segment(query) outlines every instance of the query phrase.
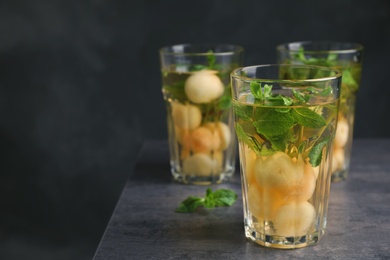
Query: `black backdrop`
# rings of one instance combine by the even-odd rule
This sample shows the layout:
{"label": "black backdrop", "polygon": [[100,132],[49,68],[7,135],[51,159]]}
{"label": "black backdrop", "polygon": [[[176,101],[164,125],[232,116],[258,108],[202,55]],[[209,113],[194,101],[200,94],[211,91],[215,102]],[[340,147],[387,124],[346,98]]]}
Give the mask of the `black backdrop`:
{"label": "black backdrop", "polygon": [[388,0],[271,1],[253,0],[143,1],[97,0],[1,0],[0,5],[0,219],[0,259],[91,259],[125,182],[134,164],[137,152],[144,139],[166,139],[165,109],[162,100],[158,53],[160,47],[171,44],[197,42],[212,42],[240,44],[246,49],[245,65],[275,63],[275,45],[289,41],[314,40],[329,40],[359,42],[366,46],[362,85],[358,97],[355,132],[354,138],[390,137],[389,104],[390,85],[387,77],[389,73],[390,27],[390,4]]}

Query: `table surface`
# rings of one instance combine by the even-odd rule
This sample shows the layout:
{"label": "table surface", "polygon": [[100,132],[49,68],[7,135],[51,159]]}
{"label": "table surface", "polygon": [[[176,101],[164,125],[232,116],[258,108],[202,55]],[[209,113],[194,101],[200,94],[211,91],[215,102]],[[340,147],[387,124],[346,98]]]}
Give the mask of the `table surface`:
{"label": "table surface", "polygon": [[166,141],[149,141],[144,143],[138,156],[136,165],[125,186],[109,223],[97,249],[94,259],[261,259],[390,259],[390,139],[358,139],[354,141],[350,173],[347,181],[332,184],[330,197],[327,228],[325,234],[317,245],[299,249],[289,250],[266,248],[246,239],[244,233],[241,189],[238,167],[231,182],[219,185],[211,185],[211,189],[226,188],[235,190],[240,197],[233,206],[211,209],[201,209],[194,213],[175,213],[175,209],[181,201],[191,195],[203,196],[207,186],[183,185],[172,181],[170,171],[168,145]]}

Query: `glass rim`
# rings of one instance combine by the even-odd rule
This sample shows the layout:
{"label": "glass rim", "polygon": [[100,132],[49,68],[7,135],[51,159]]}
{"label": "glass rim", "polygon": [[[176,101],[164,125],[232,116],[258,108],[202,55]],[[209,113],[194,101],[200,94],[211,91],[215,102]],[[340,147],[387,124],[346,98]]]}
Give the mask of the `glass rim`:
{"label": "glass rim", "polygon": [[295,44],[301,46],[305,46],[316,44],[349,44],[354,47],[346,48],[335,49],[333,50],[328,49],[308,50],[304,50],[305,53],[310,54],[326,53],[343,54],[347,54],[352,53],[359,52],[364,50],[364,46],[362,44],[354,42],[340,41],[297,41],[293,42],[287,42],[277,45],[276,49],[279,51],[284,51],[293,53],[297,53],[300,51],[298,50],[294,50],[287,48],[289,46],[293,44]]}
{"label": "glass rim", "polygon": [[230,55],[240,53],[244,51],[244,49],[242,46],[234,44],[218,43],[181,43],[183,44],[179,44],[167,45],[160,48],[159,51],[162,54],[168,55],[183,56],[206,56],[210,55],[210,53],[206,51],[202,52],[186,52],[182,51],[182,52],[171,50],[168,49],[170,48],[181,48],[194,46],[195,47],[225,47],[232,48],[232,50],[230,51],[213,52],[213,55],[218,56]]}
{"label": "glass rim", "polygon": [[[341,78],[342,74],[340,70],[333,69],[329,67],[312,65],[285,64],[265,64],[261,65],[256,65],[240,67],[235,69],[230,73],[231,77],[237,80],[248,81],[252,81],[254,80],[269,83],[281,83],[279,84],[288,83],[296,83],[300,82],[304,83],[319,82],[333,80]],[[238,71],[244,71],[244,69],[259,68],[265,68],[267,67],[284,67],[305,68],[318,69],[327,71],[331,71],[336,72],[334,76],[323,77],[310,79],[295,79],[291,80],[287,79],[277,79],[267,78],[249,77],[238,75]]]}

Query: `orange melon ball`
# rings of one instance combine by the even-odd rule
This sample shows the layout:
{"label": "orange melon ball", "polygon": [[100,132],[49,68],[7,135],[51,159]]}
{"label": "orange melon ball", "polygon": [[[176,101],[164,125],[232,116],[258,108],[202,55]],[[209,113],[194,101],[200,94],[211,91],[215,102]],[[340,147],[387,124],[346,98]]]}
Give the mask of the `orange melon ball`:
{"label": "orange melon ball", "polygon": [[214,150],[217,150],[220,145],[220,140],[219,136],[216,132],[212,133],[208,128],[201,126],[191,132],[191,148],[194,153],[208,153]]}

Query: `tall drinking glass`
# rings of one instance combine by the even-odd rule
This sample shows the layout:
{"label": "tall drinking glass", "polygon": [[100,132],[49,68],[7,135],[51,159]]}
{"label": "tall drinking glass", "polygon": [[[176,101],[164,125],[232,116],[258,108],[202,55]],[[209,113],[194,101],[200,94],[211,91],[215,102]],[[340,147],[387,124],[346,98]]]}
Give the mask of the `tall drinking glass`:
{"label": "tall drinking glass", "polygon": [[341,78],[341,72],[325,67],[294,65],[260,65],[236,69],[231,73],[233,106],[235,121],[235,131],[238,138],[244,210],[244,224],[246,237],[263,246],[279,248],[298,248],[316,244],[325,231],[327,220],[327,213],[330,185],[330,168],[333,140],[336,128]]}
{"label": "tall drinking glass", "polygon": [[278,63],[316,65],[330,67],[336,69],[341,70],[343,75],[342,80],[339,115],[333,154],[332,169],[332,182],[338,182],[346,179],[349,171],[353,136],[355,109],[357,92],[360,86],[363,57],[363,46],[355,43],[341,42],[309,41],[307,42],[295,42],[282,44],[277,47],[277,59]]}
{"label": "tall drinking glass", "polygon": [[230,72],[243,64],[243,47],[225,44],[181,44],[160,48],[160,55],[162,78],[162,91],[167,111],[168,136],[170,151],[170,160],[171,170],[174,180],[188,184],[202,184],[206,185],[218,183],[229,179],[234,174],[237,145],[233,134],[233,122],[231,104]]}

